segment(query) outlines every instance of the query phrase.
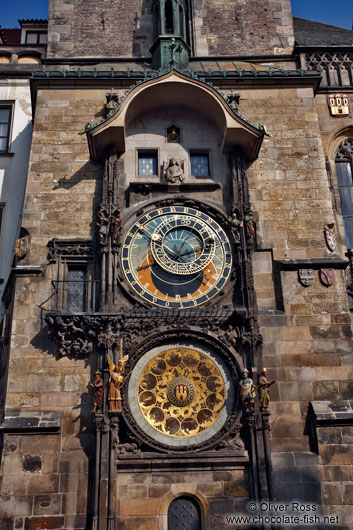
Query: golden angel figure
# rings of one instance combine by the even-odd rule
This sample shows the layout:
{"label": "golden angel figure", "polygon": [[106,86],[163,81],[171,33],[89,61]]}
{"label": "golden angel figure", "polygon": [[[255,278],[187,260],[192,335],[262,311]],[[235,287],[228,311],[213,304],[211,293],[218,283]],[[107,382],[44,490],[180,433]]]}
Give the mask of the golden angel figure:
{"label": "golden angel figure", "polygon": [[107,358],[109,366],[110,379],[109,384],[109,395],[108,393],[109,411],[112,412],[122,412],[122,402],[121,394],[120,390],[123,385],[125,381],[125,366],[129,357],[130,356],[126,355],[120,359],[116,366],[107,353]]}

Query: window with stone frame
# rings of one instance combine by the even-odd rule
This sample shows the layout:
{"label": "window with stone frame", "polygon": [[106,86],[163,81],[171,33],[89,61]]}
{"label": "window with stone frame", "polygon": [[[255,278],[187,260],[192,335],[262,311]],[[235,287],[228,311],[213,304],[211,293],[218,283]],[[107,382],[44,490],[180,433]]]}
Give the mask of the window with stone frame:
{"label": "window with stone frame", "polygon": [[49,260],[56,268],[56,273],[54,272],[56,279],[52,281],[54,289],[53,298],[53,309],[64,312],[79,313],[97,310],[99,291],[95,271],[94,251],[91,242],[68,242],[65,240],[53,240],[48,243],[49,251]]}
{"label": "window with stone frame", "polygon": [[150,176],[158,174],[158,154],[156,150],[147,151],[143,150],[138,150],[138,163],[137,172],[139,176]]}
{"label": "window with stone frame", "polygon": [[13,103],[6,102],[2,103],[0,101],[0,154],[5,154],[9,153],[10,141],[11,130],[13,109]]}
{"label": "window with stone frame", "polygon": [[202,178],[206,178],[210,176],[210,168],[209,151],[190,151],[190,155],[191,175],[197,177]]}
{"label": "window with stone frame", "polygon": [[335,161],[338,187],[340,199],[342,216],[343,218],[346,242],[347,249],[353,249],[353,180],[352,176],[353,156],[353,137],[344,140],[341,144],[338,150]]}

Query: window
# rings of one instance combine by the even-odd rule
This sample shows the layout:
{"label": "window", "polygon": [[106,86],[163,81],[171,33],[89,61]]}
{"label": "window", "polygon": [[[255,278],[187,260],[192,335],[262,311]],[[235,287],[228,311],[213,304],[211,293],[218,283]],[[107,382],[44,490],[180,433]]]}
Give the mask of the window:
{"label": "window", "polygon": [[1,243],[2,228],[4,213],[4,205],[2,204],[0,204],[0,241]]}
{"label": "window", "polygon": [[190,156],[191,168],[191,175],[197,177],[208,177],[210,173],[209,170],[209,153],[191,152]]}
{"label": "window", "polygon": [[87,265],[68,265],[67,278],[67,310],[73,312],[85,312],[87,309]]}
{"label": "window", "polygon": [[147,152],[141,151],[143,152],[138,152],[138,175],[144,175],[142,176],[153,175],[158,175],[157,168],[157,151],[151,151]]}
{"label": "window", "polygon": [[173,4],[171,0],[167,0],[165,4],[165,28],[166,34],[173,34],[174,32],[174,25],[173,8]]}
{"label": "window", "polygon": [[9,150],[9,145],[11,125],[12,111],[12,105],[0,105],[0,153],[7,153]]}
{"label": "window", "polygon": [[353,249],[353,185],[352,172],[353,150],[353,138],[348,138],[341,144],[336,157],[336,170],[342,213],[344,225],[347,249]]}
{"label": "window", "polygon": [[26,43],[29,44],[45,44],[47,41],[47,32],[33,31],[26,31]]}

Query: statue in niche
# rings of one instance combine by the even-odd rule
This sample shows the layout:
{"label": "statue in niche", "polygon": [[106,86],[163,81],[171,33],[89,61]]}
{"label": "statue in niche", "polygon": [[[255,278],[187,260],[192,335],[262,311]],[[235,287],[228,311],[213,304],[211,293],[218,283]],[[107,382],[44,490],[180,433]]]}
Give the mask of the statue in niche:
{"label": "statue in niche", "polygon": [[241,229],[243,225],[243,223],[239,217],[239,213],[237,209],[234,209],[234,210],[229,220],[234,238],[235,243],[240,243],[241,241]]}
{"label": "statue in niche", "polygon": [[240,395],[243,406],[245,410],[252,410],[254,406],[255,392],[256,387],[254,385],[253,380],[249,376],[249,371],[245,368],[243,371],[243,378],[239,381],[240,389]]}
{"label": "statue in niche", "polygon": [[107,358],[109,366],[110,379],[109,384],[109,396],[108,394],[109,410],[111,412],[115,412],[122,413],[122,403],[121,392],[120,390],[124,384],[126,378],[125,375],[125,367],[127,360],[128,362],[129,355],[122,356],[122,341],[120,344],[120,358],[116,366],[107,353]]}
{"label": "statue in niche", "polygon": [[250,241],[253,241],[255,236],[255,229],[256,223],[253,216],[253,213],[250,209],[247,214],[244,216],[244,220],[246,229],[247,236]]}
{"label": "statue in niche", "polygon": [[96,370],[95,374],[95,378],[93,382],[94,383],[89,383],[89,386],[93,389],[94,397],[94,406],[92,411],[90,412],[95,413],[97,412],[102,413],[103,411],[103,405],[104,385],[103,380],[101,376],[101,372]]}
{"label": "statue in niche", "polygon": [[112,220],[112,224],[111,228],[112,236],[112,241],[115,245],[119,243],[120,235],[122,228],[122,222],[120,218],[120,211],[116,211],[114,215],[113,213]]}
{"label": "statue in niche", "polygon": [[103,209],[102,209],[98,211],[98,217],[99,221],[96,223],[99,228],[99,238],[101,243],[106,244],[108,240],[109,224],[109,219],[105,213]]}
{"label": "statue in niche", "polygon": [[120,210],[115,210],[112,215],[108,216],[103,208],[98,211],[98,217],[99,221],[96,223],[99,228],[99,239],[102,244],[107,244],[109,236],[111,236],[111,240],[113,244],[118,244],[122,227],[122,222],[120,218]]}
{"label": "statue in niche", "polygon": [[184,170],[185,160],[178,160],[174,158],[170,158],[168,162],[163,162],[163,175],[166,181],[172,183],[179,181],[180,183],[184,182],[185,178]]}
{"label": "statue in niche", "polygon": [[260,408],[261,410],[270,408],[269,407],[270,400],[269,387],[275,383],[275,381],[274,380],[270,382],[267,381],[267,372],[266,368],[263,368],[258,378],[258,385],[257,385],[259,396],[259,400]]}
{"label": "statue in niche", "polygon": [[170,143],[180,143],[180,128],[174,125],[171,126],[167,128],[167,142]]}

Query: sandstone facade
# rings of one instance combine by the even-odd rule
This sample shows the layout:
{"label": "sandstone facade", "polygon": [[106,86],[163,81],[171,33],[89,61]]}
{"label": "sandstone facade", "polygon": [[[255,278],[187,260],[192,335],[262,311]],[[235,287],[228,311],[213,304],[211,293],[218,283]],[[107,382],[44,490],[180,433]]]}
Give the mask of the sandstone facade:
{"label": "sandstone facade", "polygon": [[[316,71],[299,69],[305,59],[294,46],[289,2],[260,2],[265,14],[260,18],[253,2],[192,2],[193,51],[188,70],[152,71],[149,58],[143,66],[152,26],[151,5],[98,2],[55,2],[50,3],[48,67],[33,74],[34,127],[22,226],[31,234],[31,249],[25,259],[17,262],[10,341],[3,351],[8,362],[5,414],[0,428],[3,435],[0,522],[5,530],[167,529],[170,506],[178,498],[197,503],[202,529],[228,529],[225,514],[247,513],[248,500],[314,504],[322,517],[337,517],[336,528],[347,529],[352,502],[352,332],[349,300],[345,236],[335,162],[342,140],[351,138],[352,117],[331,117],[327,99],[329,91]],[[267,409],[242,407],[238,397],[226,425],[209,440],[188,448],[179,443],[164,444],[136,421],[128,385],[123,390],[123,414],[108,410],[109,372],[106,353],[118,360],[121,337],[128,358],[128,377],[155,348],[191,346],[212,350],[209,358],[229,365],[238,395],[242,369],[247,368],[255,379],[265,365],[271,386],[270,421]],[[126,237],[134,225],[159,208],[192,208],[216,220],[232,242],[234,274],[212,300],[191,310],[158,308],[129,286],[122,262]],[[94,415],[91,383],[98,368],[104,376],[104,407]],[[163,164],[173,158],[184,161],[185,180],[167,183]],[[331,251],[323,234],[326,226],[334,227],[338,245]],[[208,164],[208,175],[193,174],[192,156]],[[138,160],[156,160],[156,171],[143,176]],[[83,310],[69,305],[70,278],[76,288],[74,299],[82,298]],[[305,287],[297,277],[301,269],[313,269],[312,281]],[[334,269],[334,281],[326,286],[320,275],[321,270]],[[334,90],[346,93],[352,109],[353,87],[347,84]],[[174,127],[179,133],[177,142],[169,142],[168,132]],[[110,115],[106,106],[112,96],[119,103]],[[235,208],[240,222],[234,229],[229,220]],[[81,58],[100,57],[93,66]],[[98,212],[109,217],[109,227],[102,222]],[[152,265],[141,261],[140,271]],[[83,299],[80,281],[87,287]],[[120,233],[115,241],[112,226]]]}

